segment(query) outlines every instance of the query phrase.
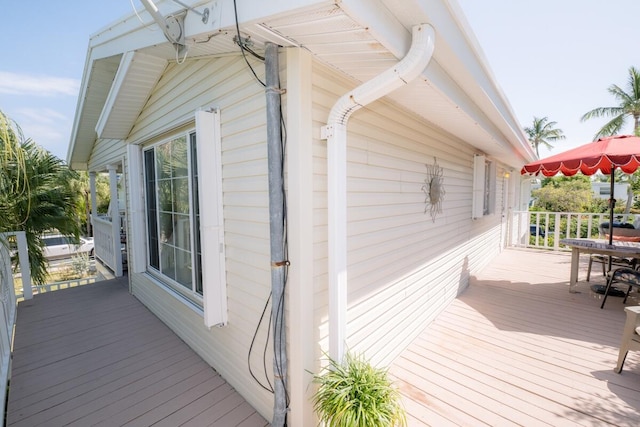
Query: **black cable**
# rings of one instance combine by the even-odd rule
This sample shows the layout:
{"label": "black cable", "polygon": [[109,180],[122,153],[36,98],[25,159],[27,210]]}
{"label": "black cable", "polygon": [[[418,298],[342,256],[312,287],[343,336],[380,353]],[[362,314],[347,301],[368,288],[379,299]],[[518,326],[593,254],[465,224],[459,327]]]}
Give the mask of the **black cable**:
{"label": "black cable", "polygon": [[[272,309],[269,313],[269,320],[267,326],[267,335],[265,339],[262,358],[263,364],[263,372],[266,380],[268,384],[271,389],[273,394],[275,394],[275,390],[274,387],[269,379],[269,373],[271,372],[267,367],[267,355],[269,347],[269,339],[271,335],[273,316]],[[269,298],[273,297],[271,291]]]}
{"label": "black cable", "polygon": [[[281,103],[280,102],[281,148],[281,159],[282,187],[281,189],[283,197],[282,201],[283,217],[283,251],[285,260],[289,260],[288,253],[287,217],[287,205],[286,192],[284,186],[284,167],[286,156],[287,133],[286,126],[283,116]],[[288,280],[288,261],[283,265],[283,291],[278,302],[276,313],[279,318],[276,319],[276,325],[279,325],[278,332],[282,341],[286,332],[284,317],[284,311],[286,288]],[[289,408],[290,399],[283,373],[282,365],[280,360],[276,358],[276,368],[279,376],[284,385],[286,408]]]}
{"label": "black cable", "polygon": [[267,85],[260,79],[255,71],[249,62],[246,56],[245,51],[249,52],[254,56],[263,61],[264,61],[264,57],[259,56],[249,48],[243,43],[239,28],[239,24],[237,10],[237,4],[235,0],[233,2],[234,5],[235,23],[237,35],[237,43],[241,50],[242,55],[248,67],[257,81],[264,87]]}
{"label": "black cable", "polygon": [[[265,386],[256,376],[253,371],[251,367],[251,356],[257,335],[259,331],[260,325],[262,324],[263,320],[271,299],[271,292],[268,297],[264,307],[257,326],[252,339],[249,350],[247,359],[249,371],[254,380],[264,389],[269,392],[274,393],[274,390],[272,386],[267,377],[267,382],[269,386]],[[268,334],[267,339],[268,343],[268,341]]]}
{"label": "black cable", "polygon": [[[274,340],[276,332],[281,339],[285,338],[286,329],[284,319],[284,311],[286,287],[288,280],[288,261],[283,265],[283,291],[278,301],[271,301],[276,304],[276,316],[273,320],[273,309],[270,314],[266,339],[263,354],[263,368],[268,387],[263,384],[256,376],[251,367],[251,356],[259,330],[272,297],[272,293],[270,293],[264,307],[250,345],[247,361],[250,373],[256,382],[264,389],[272,393],[276,393],[269,379],[268,372],[266,364],[268,344],[272,320],[274,325]],[[284,259],[288,260],[287,211],[286,192],[284,186],[284,171],[286,144],[287,137],[285,124],[282,112],[282,106],[280,105],[281,144],[282,150],[281,164],[283,205],[283,245]],[[239,23],[237,11],[237,1],[233,0],[237,38],[236,42],[240,48],[244,59],[248,67],[257,81],[265,88],[266,85],[259,77],[249,62],[245,52],[264,62],[265,58],[259,55],[243,43],[239,27]],[[288,409],[290,404],[290,396],[286,386],[286,377],[284,379],[282,361],[274,351],[274,362],[279,379],[274,379],[282,382],[285,395],[286,408]],[[285,416],[285,427],[287,425]]]}

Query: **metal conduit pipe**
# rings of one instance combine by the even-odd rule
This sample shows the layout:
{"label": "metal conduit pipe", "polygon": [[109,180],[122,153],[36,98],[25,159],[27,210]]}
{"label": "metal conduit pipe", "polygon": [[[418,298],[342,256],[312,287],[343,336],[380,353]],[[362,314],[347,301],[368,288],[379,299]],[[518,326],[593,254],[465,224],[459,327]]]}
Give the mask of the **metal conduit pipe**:
{"label": "metal conduit pipe", "polygon": [[347,123],[350,116],[359,109],[417,78],[424,71],[432,56],[435,45],[435,31],[430,24],[420,24],[412,27],[412,44],[406,55],[399,63],[344,95],[336,102],[329,114],[327,125],[322,128],[322,138],[327,139],[328,185],[328,221],[329,325],[329,354],[334,360],[341,361],[344,355],[346,335],[347,291],[347,258],[346,171]]}
{"label": "metal conduit pipe", "polygon": [[285,317],[285,267],[287,263],[284,238],[285,232],[284,189],[283,156],[281,126],[282,121],[281,110],[278,50],[278,45],[268,42],[266,46],[265,55],[265,91],[266,95],[269,198],[270,228],[271,273],[272,285],[272,314],[274,355],[273,360],[274,382],[274,410],[272,422],[272,426],[281,427],[286,425],[287,407],[287,395],[286,386],[288,366],[286,350]]}

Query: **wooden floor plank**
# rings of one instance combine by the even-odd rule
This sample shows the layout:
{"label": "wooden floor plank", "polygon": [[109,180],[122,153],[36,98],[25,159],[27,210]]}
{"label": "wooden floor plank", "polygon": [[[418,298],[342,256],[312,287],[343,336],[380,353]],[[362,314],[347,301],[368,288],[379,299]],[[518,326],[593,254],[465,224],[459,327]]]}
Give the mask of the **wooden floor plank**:
{"label": "wooden floor plank", "polygon": [[[149,425],[180,415],[178,421],[184,423],[206,411],[209,422],[227,416],[241,424],[253,419],[259,425],[269,424],[208,365],[128,292],[128,283],[126,278],[37,295],[33,299],[19,304],[15,336],[14,361],[8,401],[7,426],[28,426]],[[171,422],[165,425],[175,426],[180,424]]]}
{"label": "wooden floor plank", "polygon": [[[584,282],[587,258],[582,260],[578,293],[568,293],[570,256],[565,253],[510,249],[505,251],[485,269],[470,280],[471,284],[434,322],[425,329],[391,366],[390,373],[397,382],[402,393],[411,426],[468,425],[635,426],[640,425],[640,352],[629,353],[623,374],[613,373],[625,317],[621,298],[609,297],[604,310],[600,310],[601,296],[590,291],[590,283]],[[605,283],[601,274],[592,274],[592,283]],[[638,293],[627,304],[638,305]]]}

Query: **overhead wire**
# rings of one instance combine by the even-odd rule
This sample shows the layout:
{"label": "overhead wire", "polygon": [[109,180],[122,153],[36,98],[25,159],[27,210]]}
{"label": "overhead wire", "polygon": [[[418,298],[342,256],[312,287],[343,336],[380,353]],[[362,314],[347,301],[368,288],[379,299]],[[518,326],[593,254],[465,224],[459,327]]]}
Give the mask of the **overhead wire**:
{"label": "overhead wire", "polygon": [[249,62],[247,57],[245,51],[251,54],[262,61],[264,61],[264,57],[258,55],[244,43],[242,42],[242,38],[239,27],[239,23],[237,9],[237,1],[235,0],[233,2],[234,8],[235,24],[236,28],[237,38],[236,42],[240,48],[244,59],[249,69],[252,73],[256,80],[264,87],[267,85],[260,79],[252,66]]}
{"label": "overhead wire", "polygon": [[147,24],[145,24],[138,12],[134,4],[133,0],[130,0],[130,2],[132,9],[140,22],[144,27],[150,31],[156,31],[160,29],[157,27],[153,27]]}

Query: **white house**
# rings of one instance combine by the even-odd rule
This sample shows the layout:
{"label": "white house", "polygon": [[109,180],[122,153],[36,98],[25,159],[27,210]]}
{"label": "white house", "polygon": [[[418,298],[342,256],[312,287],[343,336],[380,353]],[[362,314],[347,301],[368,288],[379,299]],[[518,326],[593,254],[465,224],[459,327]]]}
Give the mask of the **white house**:
{"label": "white house", "polygon": [[[607,199],[607,200],[611,198],[611,182],[606,182],[592,181],[591,185],[594,196],[603,199]],[[624,182],[622,183],[614,183],[614,197],[619,201],[627,202],[626,201],[628,197],[629,182]]]}
{"label": "white house", "polygon": [[[347,348],[385,366],[468,285],[469,276],[485,266],[504,247],[509,209],[525,209],[528,198],[517,171],[535,157],[505,97],[495,81],[460,9],[455,0],[290,0],[286,2],[166,0],[146,3],[148,7],[109,25],[91,36],[67,161],[74,169],[111,173],[113,199],[117,199],[117,175],[123,173],[126,190],[126,226],[130,291],[202,356],[267,419],[273,418],[274,396],[254,380],[255,375],[265,384],[262,353],[272,338],[261,315],[270,298],[273,272],[286,274],[284,323],[278,334],[286,346],[286,376],[290,426],[316,425],[309,396],[313,393],[312,372],[319,372],[325,352],[339,357]],[[285,204],[287,249],[281,258],[272,259],[271,241],[283,235],[270,232],[270,200],[274,213]],[[104,257],[110,259],[117,274],[123,274],[116,255],[121,229],[115,215],[103,225]],[[276,201],[279,188],[269,172],[282,165],[287,204]],[[285,156],[268,159],[269,147],[277,149],[282,138]],[[265,366],[272,367],[271,349]]]}

